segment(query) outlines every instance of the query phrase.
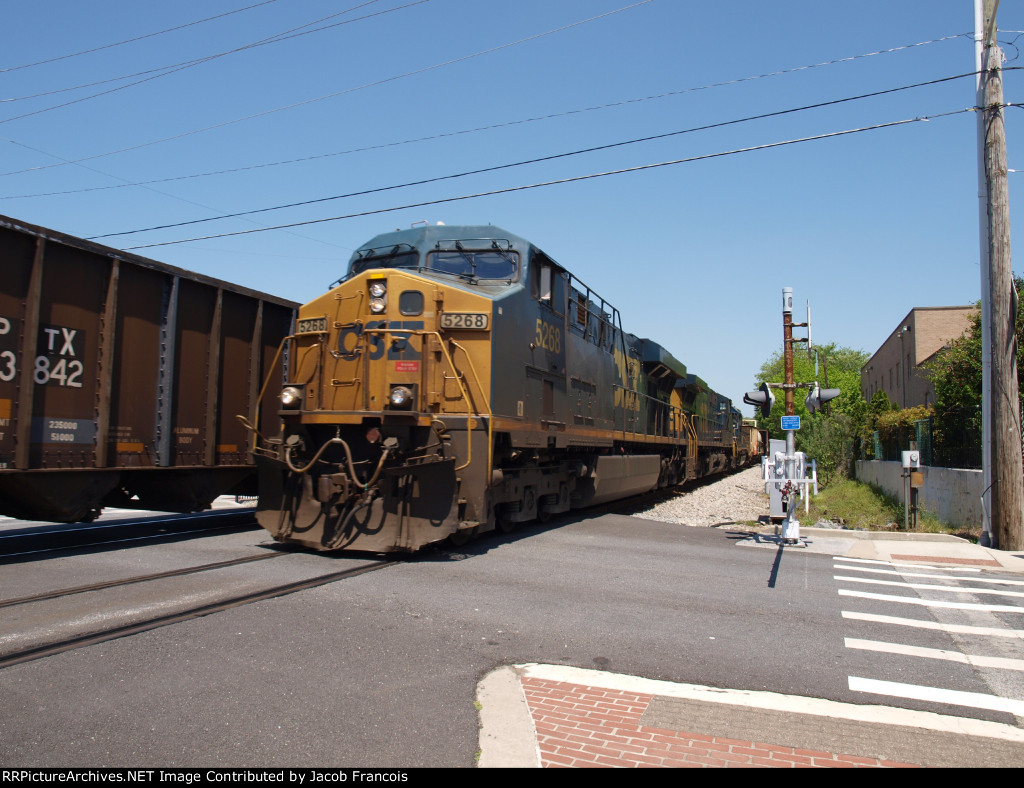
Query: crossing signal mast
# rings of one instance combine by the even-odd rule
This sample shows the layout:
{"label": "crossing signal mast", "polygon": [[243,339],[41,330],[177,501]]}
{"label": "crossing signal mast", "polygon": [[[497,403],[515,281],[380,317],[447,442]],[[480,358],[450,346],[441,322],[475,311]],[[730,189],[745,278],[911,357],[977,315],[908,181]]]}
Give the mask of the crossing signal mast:
{"label": "crossing signal mast", "polygon": [[[795,451],[795,432],[800,429],[800,417],[795,415],[794,391],[798,388],[810,389],[804,403],[811,414],[817,413],[824,404],[840,395],[840,389],[820,387],[817,381],[810,383],[794,383],[793,342],[806,342],[808,352],[812,351],[810,308],[808,304],[806,323],[795,325],[792,321],[793,299],[792,288],[783,288],[784,368],[785,381],[781,384],[763,382],[757,391],[746,392],[743,401],[760,409],[762,416],[768,417],[775,403],[772,388],[783,388],[785,399],[785,414],[781,420],[781,428],[786,431],[785,452],[772,450],[761,462],[767,491],[771,495],[773,512],[777,499],[784,516],[781,535],[784,544],[800,544],[799,521],[793,516],[797,496],[804,498],[809,507],[809,490],[811,486],[817,495],[816,461],[807,459],[804,453]],[[807,339],[794,339],[792,333],[793,327],[807,327]]]}

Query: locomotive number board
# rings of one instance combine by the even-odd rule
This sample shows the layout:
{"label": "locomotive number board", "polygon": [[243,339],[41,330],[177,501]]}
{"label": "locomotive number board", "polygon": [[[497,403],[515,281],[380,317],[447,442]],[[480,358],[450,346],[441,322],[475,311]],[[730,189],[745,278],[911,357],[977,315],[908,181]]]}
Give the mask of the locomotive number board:
{"label": "locomotive number board", "polygon": [[489,328],[489,315],[485,313],[476,313],[446,312],[441,315],[440,325],[444,329],[460,329],[485,330]]}
{"label": "locomotive number board", "polygon": [[296,333],[301,334],[306,333],[323,332],[327,331],[327,317],[317,318],[301,319],[297,321],[296,328]]}

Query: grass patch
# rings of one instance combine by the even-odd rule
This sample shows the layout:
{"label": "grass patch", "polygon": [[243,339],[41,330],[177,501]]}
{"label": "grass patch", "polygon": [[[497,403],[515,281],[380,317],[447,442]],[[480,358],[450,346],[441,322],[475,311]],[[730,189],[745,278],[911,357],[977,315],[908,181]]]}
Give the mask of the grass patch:
{"label": "grass patch", "polygon": [[[821,520],[836,521],[851,529],[882,531],[903,531],[904,517],[904,507],[901,501],[885,493],[879,488],[849,479],[836,479],[810,499],[810,513],[804,516],[801,504],[798,516],[808,527]],[[977,542],[981,534],[981,526],[952,526],[944,523],[928,512],[919,512],[917,532],[938,533],[948,533]]]}

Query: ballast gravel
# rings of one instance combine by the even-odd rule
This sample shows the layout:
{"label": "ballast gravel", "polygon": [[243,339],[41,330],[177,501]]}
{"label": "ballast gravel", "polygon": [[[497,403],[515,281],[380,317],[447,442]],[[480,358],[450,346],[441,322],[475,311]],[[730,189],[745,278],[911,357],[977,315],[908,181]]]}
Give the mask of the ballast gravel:
{"label": "ballast gravel", "polygon": [[631,511],[630,515],[646,519],[702,527],[711,527],[737,523],[766,523],[769,511],[769,499],[765,492],[765,487],[760,466],[755,466],[698,487],[684,487],[667,499],[648,507]]}

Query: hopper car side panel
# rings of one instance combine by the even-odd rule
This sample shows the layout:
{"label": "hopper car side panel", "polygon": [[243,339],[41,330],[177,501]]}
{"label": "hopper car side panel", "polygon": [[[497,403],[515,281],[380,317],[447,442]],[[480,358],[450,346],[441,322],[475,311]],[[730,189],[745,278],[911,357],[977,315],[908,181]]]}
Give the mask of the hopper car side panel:
{"label": "hopper car side panel", "polygon": [[90,518],[105,505],[186,512],[206,508],[213,498],[244,484],[255,493],[247,430],[235,417],[273,422],[273,407],[255,413],[259,388],[265,377],[281,377],[282,364],[270,369],[282,339],[292,330],[295,304],[65,235],[0,217],[0,392],[0,515],[68,522]]}

